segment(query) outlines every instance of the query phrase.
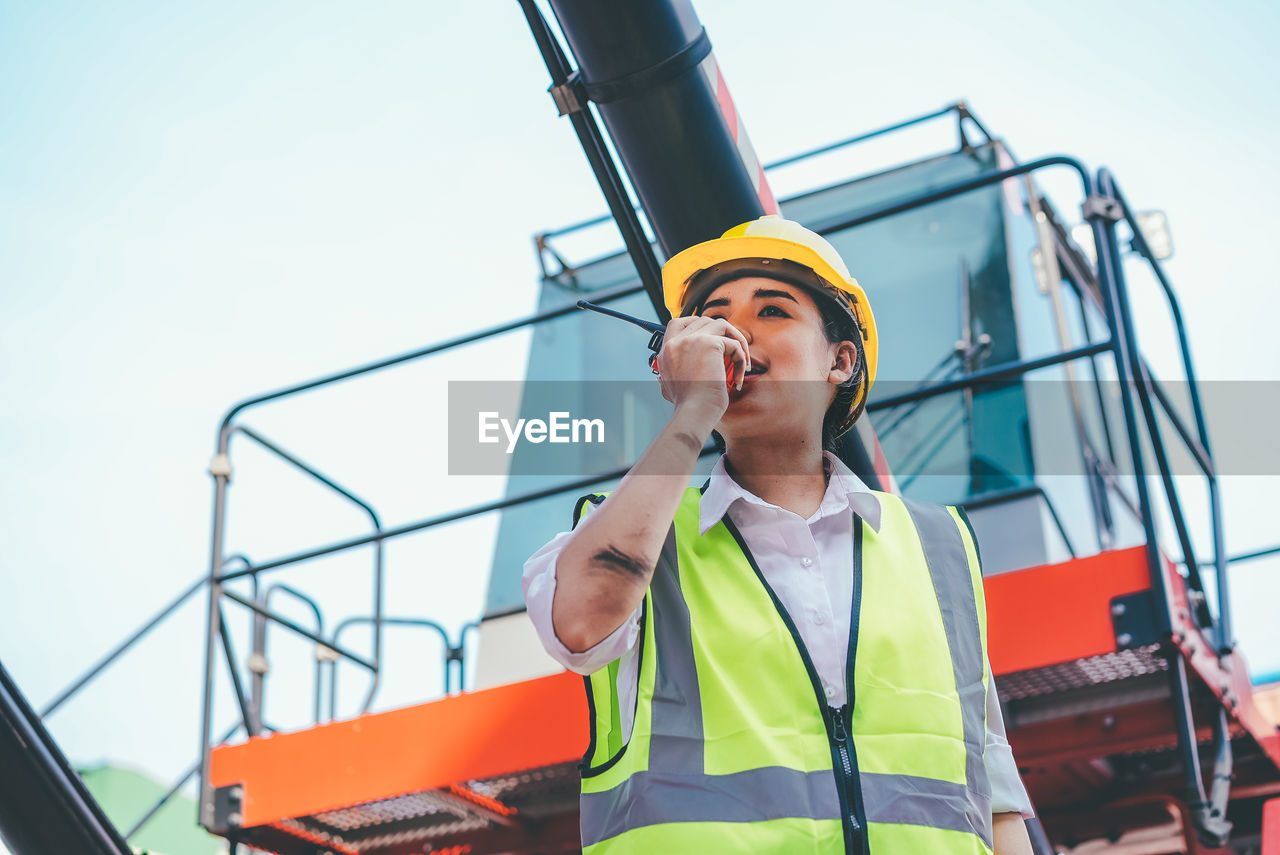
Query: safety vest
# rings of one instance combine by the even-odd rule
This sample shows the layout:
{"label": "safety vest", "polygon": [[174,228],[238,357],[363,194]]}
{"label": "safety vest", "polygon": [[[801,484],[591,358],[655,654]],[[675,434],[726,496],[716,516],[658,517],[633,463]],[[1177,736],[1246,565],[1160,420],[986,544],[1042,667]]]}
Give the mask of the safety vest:
{"label": "safety vest", "polygon": [[582,764],[581,829],[584,855],[628,853],[858,853],[880,855],[991,855],[990,787],[984,763],[987,687],[985,605],[975,538],[962,511],[876,492],[883,513],[879,533],[854,516],[854,593],[847,666],[847,706],[832,709],[800,635],[727,515],[703,536],[698,533],[700,490],[690,487],[682,500],[644,600],[639,647],[639,679],[631,736],[624,743],[616,684],[618,661],[586,678],[591,740]]}

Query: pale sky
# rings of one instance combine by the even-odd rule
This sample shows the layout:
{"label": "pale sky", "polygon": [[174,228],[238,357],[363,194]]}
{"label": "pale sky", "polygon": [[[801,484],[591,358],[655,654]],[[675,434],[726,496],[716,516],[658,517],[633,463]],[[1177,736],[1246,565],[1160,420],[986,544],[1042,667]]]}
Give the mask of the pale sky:
{"label": "pale sky", "polygon": [[[0,392],[0,507],[5,519],[0,567],[0,658],[37,707],[207,568],[211,482],[205,473],[221,413],[235,400],[532,312],[538,291],[532,234],[602,213],[605,207],[567,120],[557,119],[540,59],[516,3],[420,3],[0,4]],[[695,3],[758,152],[766,162],[963,99],[1023,160],[1063,152],[1114,170],[1133,204],[1169,214],[1177,254],[1166,266],[1178,290],[1203,380],[1280,380],[1279,291],[1267,248],[1275,241],[1277,61],[1268,43],[1280,20],[1275,4],[1166,2],[1041,4],[848,3],[705,0]],[[521,379],[527,339],[520,334],[366,382],[258,411],[245,421],[374,502],[390,526],[500,495],[499,479],[448,478],[439,415],[447,379]],[[199,598],[48,723],[75,763],[112,760],[168,779],[196,755],[204,603]],[[365,532],[364,519],[238,441],[228,547],[260,560]],[[482,518],[388,547],[388,614],[431,616],[453,629],[480,615],[494,523]],[[1270,625],[1280,590],[1280,561],[1243,563],[1233,573],[1238,636],[1257,673],[1280,670],[1280,646]],[[1223,478],[1228,549],[1235,553],[1280,542],[1271,514],[1279,473]],[[379,705],[407,704],[439,689],[437,649],[421,635],[388,633],[389,678]],[[950,142],[950,128],[774,178],[779,196],[930,152]],[[348,598],[327,620],[368,609],[368,557],[360,554],[280,576],[280,580]],[[1157,370],[1168,366],[1167,316],[1149,291],[1134,295]],[[280,721],[307,715],[309,681],[282,682],[268,709]],[[272,635],[277,671],[305,669],[307,648]],[[243,658],[247,617],[229,610]],[[1211,425],[1248,413],[1210,413]]]}

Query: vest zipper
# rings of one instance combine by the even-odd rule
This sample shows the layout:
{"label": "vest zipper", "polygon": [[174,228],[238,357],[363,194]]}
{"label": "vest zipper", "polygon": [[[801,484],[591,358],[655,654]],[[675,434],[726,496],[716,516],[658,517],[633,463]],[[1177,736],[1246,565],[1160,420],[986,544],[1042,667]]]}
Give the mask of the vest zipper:
{"label": "vest zipper", "polygon": [[854,515],[854,587],[846,679],[848,704],[838,710],[829,706],[819,676],[795,623],[764,576],[740,532],[726,514],[721,521],[735,540],[767,593],[788,630],[806,668],[825,722],[830,724],[829,734],[833,759],[833,771],[837,787],[845,840],[846,855],[869,855],[855,749],[846,729],[845,718],[853,702],[853,668],[857,639],[861,592],[861,519]]}
{"label": "vest zipper", "polygon": [[835,755],[837,784],[847,852],[860,854],[863,850],[862,844],[863,828],[857,813],[856,800],[853,795],[856,784],[855,766],[851,744],[845,724],[845,718],[850,708],[846,705],[839,708],[827,707],[831,723],[831,738]]}

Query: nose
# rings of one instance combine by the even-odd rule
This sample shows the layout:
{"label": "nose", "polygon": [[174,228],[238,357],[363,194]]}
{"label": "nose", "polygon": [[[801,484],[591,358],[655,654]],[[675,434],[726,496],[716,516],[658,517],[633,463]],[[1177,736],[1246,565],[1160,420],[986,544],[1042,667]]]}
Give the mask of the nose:
{"label": "nose", "polygon": [[747,306],[740,309],[732,314],[729,318],[729,322],[743,334],[749,344],[753,342],[753,336],[752,329],[754,318],[754,313],[751,307]]}

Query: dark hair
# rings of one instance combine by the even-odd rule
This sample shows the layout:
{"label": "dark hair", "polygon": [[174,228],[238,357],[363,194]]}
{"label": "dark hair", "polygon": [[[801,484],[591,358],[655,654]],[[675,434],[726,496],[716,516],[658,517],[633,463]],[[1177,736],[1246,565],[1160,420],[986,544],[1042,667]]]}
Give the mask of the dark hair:
{"label": "dark hair", "polygon": [[[856,350],[854,367],[850,377],[839,385],[836,396],[824,415],[822,429],[823,450],[835,452],[838,446],[839,430],[849,413],[849,407],[862,384],[866,368],[865,348],[860,329],[852,317],[835,305],[833,301],[810,293],[823,319],[823,330],[829,343],[835,344],[844,341],[853,341]],[[722,435],[714,429],[711,434],[717,453],[725,454],[727,447]]]}

